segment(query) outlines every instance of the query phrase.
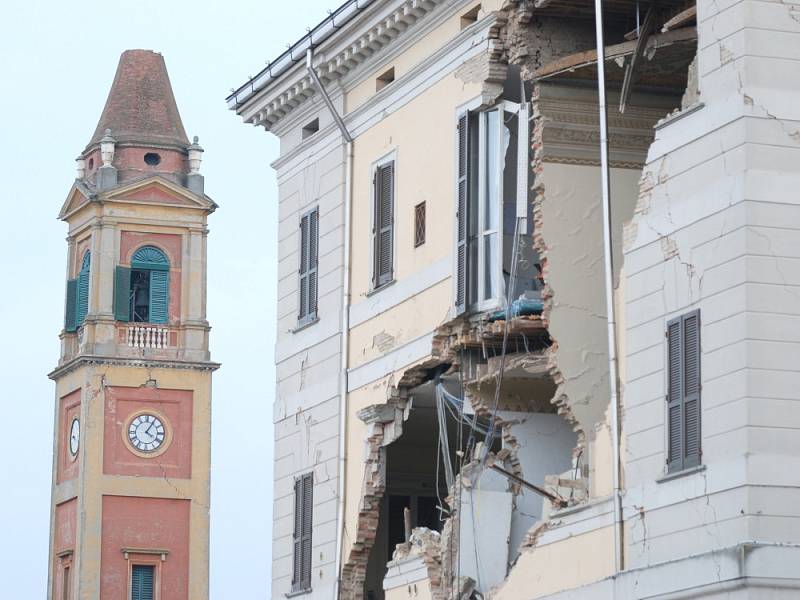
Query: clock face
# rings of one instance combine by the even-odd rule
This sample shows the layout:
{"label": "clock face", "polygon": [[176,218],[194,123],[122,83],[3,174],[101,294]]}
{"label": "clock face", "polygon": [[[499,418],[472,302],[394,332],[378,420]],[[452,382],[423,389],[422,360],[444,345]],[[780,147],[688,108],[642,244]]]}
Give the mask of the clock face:
{"label": "clock face", "polygon": [[76,417],[71,423],[69,441],[69,447],[70,453],[73,457],[77,455],[79,449],[80,439],[80,422]]}
{"label": "clock face", "polygon": [[141,413],[132,419],[128,427],[128,440],[135,449],[143,453],[153,453],[159,450],[166,440],[166,429],[164,424],[159,417],[149,413]]}

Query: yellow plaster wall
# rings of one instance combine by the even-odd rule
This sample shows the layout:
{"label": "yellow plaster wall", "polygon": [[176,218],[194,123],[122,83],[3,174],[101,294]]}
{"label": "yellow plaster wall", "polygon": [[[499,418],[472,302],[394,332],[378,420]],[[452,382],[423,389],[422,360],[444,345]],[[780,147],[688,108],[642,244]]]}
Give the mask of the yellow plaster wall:
{"label": "yellow plaster wall", "polygon": [[[456,107],[477,96],[480,90],[478,84],[465,84],[451,74],[396,112],[388,116],[356,139],[354,147],[352,246],[352,276],[351,291],[354,305],[370,300],[372,245],[372,169],[375,162],[391,152],[395,152],[396,180],[395,227],[395,280],[401,280],[412,276],[437,260],[451,259],[454,245],[454,168]],[[384,330],[395,337],[394,346],[398,346],[432,330],[447,317],[452,301],[452,283],[441,283],[406,303],[377,316],[373,320],[352,329],[351,368],[383,353],[372,347],[372,336]],[[414,206],[426,201],[426,243],[414,249]]]}
{"label": "yellow plaster wall", "polygon": [[[444,280],[387,311],[374,317],[360,325],[350,330],[349,363],[351,368],[370,361],[403,344],[431,332],[438,325],[448,319],[452,302],[452,281],[450,277]],[[394,340],[388,349],[389,339],[390,335]],[[387,344],[382,351],[380,344]]]}
{"label": "yellow plaster wall", "polygon": [[613,541],[613,527],[607,527],[567,538],[549,545],[539,546],[523,551],[504,584],[493,597],[494,600],[530,600],[560,591],[574,588],[609,577],[613,574],[614,564]]}
{"label": "yellow plaster wall", "polygon": [[[461,16],[471,10],[478,5],[482,7],[479,18],[492,11],[499,10],[502,4],[502,0],[485,0],[481,2],[475,2],[469,3],[393,60],[387,61],[366,76],[346,93],[345,100],[345,114],[349,113],[360,106],[376,93],[376,79],[390,68],[395,67],[395,80],[404,76],[418,64],[458,35],[461,30]],[[402,36],[396,43],[401,43]]]}

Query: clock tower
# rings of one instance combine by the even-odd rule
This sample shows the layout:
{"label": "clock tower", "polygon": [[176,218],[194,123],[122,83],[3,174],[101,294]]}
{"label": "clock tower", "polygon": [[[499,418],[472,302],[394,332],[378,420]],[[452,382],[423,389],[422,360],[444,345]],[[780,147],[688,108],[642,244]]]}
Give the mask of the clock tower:
{"label": "clock tower", "polygon": [[200,169],[202,150],[196,137],[190,142],[183,128],[162,55],[142,49],[123,52],[107,101],[92,139],[77,159],[77,177],[58,216],[68,224],[65,315],[59,363],[50,375],[56,386],[48,597],[54,600],[200,600],[208,598],[211,374],[219,365],[210,360],[206,312],[207,218],[217,207],[205,193]]}

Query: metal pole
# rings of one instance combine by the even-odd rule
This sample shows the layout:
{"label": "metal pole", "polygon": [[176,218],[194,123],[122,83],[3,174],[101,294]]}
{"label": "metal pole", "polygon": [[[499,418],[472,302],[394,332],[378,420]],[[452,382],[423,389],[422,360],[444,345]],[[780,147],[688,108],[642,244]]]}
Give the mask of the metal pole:
{"label": "metal pole", "polygon": [[619,407],[617,384],[618,376],[615,309],[614,298],[614,277],[612,247],[610,175],[608,151],[608,134],[605,69],[605,55],[602,0],[595,0],[596,42],[597,50],[598,96],[603,212],[605,285],[608,336],[609,378],[612,430],[614,527],[615,575],[624,569],[624,558],[622,529],[623,525],[620,480],[621,473]]}
{"label": "metal pole", "polygon": [[338,496],[335,565],[336,583],[335,598],[340,598],[341,590],[341,574],[343,559],[343,545],[345,498],[346,491],[345,482],[346,458],[348,370],[350,290],[351,219],[352,207],[352,183],[354,148],[353,139],[327,93],[312,64],[313,52],[310,47],[306,54],[306,67],[316,87],[332,115],[344,138],[346,152],[344,198],[344,233],[342,262],[342,288],[340,384],[338,482]]}

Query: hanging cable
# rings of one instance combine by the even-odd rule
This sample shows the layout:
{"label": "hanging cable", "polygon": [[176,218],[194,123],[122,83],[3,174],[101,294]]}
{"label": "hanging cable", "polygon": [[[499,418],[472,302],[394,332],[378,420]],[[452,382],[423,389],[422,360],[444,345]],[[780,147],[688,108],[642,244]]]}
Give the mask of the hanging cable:
{"label": "hanging cable", "polygon": [[518,258],[519,242],[519,226],[521,217],[518,216],[515,221],[513,250],[511,260],[511,270],[509,278],[509,284],[506,296],[506,311],[503,330],[503,335],[500,358],[500,364],[497,373],[494,399],[489,426],[489,431],[486,440],[481,459],[483,464],[494,442],[495,436],[495,428],[500,396],[504,373],[509,329],[509,324],[511,316],[512,298],[514,288],[515,289]]}

